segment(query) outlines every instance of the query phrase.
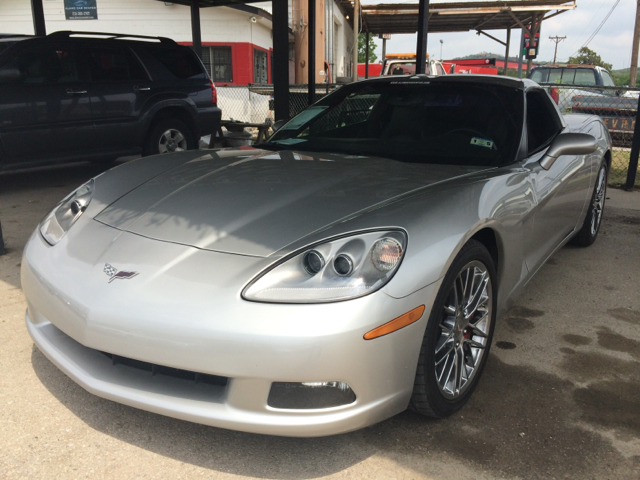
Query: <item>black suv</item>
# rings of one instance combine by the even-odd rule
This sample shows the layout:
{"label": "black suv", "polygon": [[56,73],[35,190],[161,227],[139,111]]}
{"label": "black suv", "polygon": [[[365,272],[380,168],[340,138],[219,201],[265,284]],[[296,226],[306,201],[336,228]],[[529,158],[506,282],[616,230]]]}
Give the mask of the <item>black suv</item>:
{"label": "black suv", "polygon": [[221,116],[215,88],[200,60],[192,50],[168,38],[80,32],[57,32],[44,37],[17,36],[0,38],[0,170],[79,160],[108,161],[121,156],[140,154],[146,155],[197,148],[200,136],[208,134],[218,128]]}

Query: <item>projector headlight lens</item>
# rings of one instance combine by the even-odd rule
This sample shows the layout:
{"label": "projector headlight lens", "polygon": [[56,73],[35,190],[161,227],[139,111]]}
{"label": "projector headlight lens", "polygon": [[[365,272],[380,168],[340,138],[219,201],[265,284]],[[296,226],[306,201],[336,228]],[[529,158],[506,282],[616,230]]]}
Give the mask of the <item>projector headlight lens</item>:
{"label": "projector headlight lens", "polygon": [[328,240],[322,243],[306,248],[286,258],[253,280],[243,291],[243,298],[253,301],[277,303],[324,303],[352,299],[369,294],[383,287],[393,276],[399,267],[406,247],[407,238],[405,233],[399,230],[367,232]]}
{"label": "projector headlight lens", "polygon": [[67,196],[41,221],[39,229],[44,239],[52,246],[59,242],[62,238],[85,211],[89,204],[92,198],[94,189],[94,180],[92,179]]}

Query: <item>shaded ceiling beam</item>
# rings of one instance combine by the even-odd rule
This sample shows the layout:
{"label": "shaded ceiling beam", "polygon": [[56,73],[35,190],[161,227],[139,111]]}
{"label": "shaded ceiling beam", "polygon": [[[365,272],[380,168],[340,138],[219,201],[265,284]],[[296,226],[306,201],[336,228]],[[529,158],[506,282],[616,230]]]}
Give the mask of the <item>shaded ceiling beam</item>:
{"label": "shaded ceiling beam", "polygon": [[289,38],[288,15],[288,2],[282,1],[275,1],[272,3],[273,41],[273,71],[272,76],[274,84],[274,115],[276,121],[290,119],[289,104]]}
{"label": "shaded ceiling beam", "polygon": [[191,18],[192,40],[193,49],[200,59],[202,59],[202,49],[201,34],[200,11],[199,0],[192,0],[190,8]]}
{"label": "shaded ceiling beam", "polygon": [[501,11],[494,14],[485,16],[482,20],[482,21],[477,24],[476,25],[474,29],[479,30],[481,26],[487,23],[503,13],[504,10],[501,10]]}
{"label": "shaded ceiling beam", "polygon": [[501,44],[506,47],[507,45],[507,43],[502,41],[491,35],[481,30],[477,30],[477,35],[484,35]]}
{"label": "shaded ceiling beam", "polygon": [[426,64],[427,46],[429,18],[429,0],[419,0],[418,28],[417,33],[416,58],[416,67],[415,74],[426,74]]}

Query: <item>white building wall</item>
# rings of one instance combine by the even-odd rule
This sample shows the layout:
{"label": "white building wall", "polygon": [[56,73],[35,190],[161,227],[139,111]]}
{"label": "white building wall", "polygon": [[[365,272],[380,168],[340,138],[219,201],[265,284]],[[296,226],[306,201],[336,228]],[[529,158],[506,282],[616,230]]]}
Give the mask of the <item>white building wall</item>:
{"label": "white building wall", "polygon": [[353,50],[353,29],[336,4],[333,11],[334,15],[334,25],[335,59],[334,57],[336,75],[340,77],[348,76],[348,65],[352,62]]}
{"label": "white building wall", "polygon": [[[149,0],[101,0],[97,2],[98,20],[65,20],[64,0],[45,0],[43,3],[47,33],[64,30],[120,33],[168,37],[180,42],[192,42],[190,8],[186,6],[178,5],[165,6],[164,2]],[[202,42],[249,42],[266,49],[272,48],[271,21],[256,16],[257,23],[250,22],[251,14],[226,7],[212,7],[200,9]],[[0,0],[0,33],[14,33],[33,34],[33,23],[29,0]]]}

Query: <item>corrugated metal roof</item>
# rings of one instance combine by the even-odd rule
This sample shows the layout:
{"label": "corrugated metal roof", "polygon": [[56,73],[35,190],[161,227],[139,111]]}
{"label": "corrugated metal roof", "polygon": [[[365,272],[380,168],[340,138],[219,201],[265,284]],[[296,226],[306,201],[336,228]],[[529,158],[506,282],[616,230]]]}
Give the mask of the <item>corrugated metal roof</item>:
{"label": "corrugated metal roof", "polygon": [[[503,30],[509,28],[521,28],[514,17],[525,25],[530,25],[535,13],[545,15],[543,20],[576,7],[576,0],[507,0],[501,1],[431,3],[429,9],[429,33],[483,30]],[[368,31],[374,34],[386,34],[416,33],[418,23],[418,3],[388,4],[381,3],[376,5],[362,5],[363,31]],[[255,2],[257,0],[199,0],[200,8],[219,6],[237,6]],[[336,0],[342,10],[353,19],[353,0]],[[191,0],[172,0],[172,4],[191,5]]]}
{"label": "corrugated metal roof", "polygon": [[[430,3],[428,28],[429,33],[483,30],[503,30],[509,28],[521,28],[513,16],[528,27],[535,13],[545,14],[545,19],[576,7],[575,0],[507,0],[509,1],[437,3]],[[362,5],[363,31],[368,31],[374,34],[386,34],[416,33],[418,24],[418,3],[382,4],[376,5]],[[352,17],[353,13],[353,2],[349,0],[338,0],[342,8]]]}

